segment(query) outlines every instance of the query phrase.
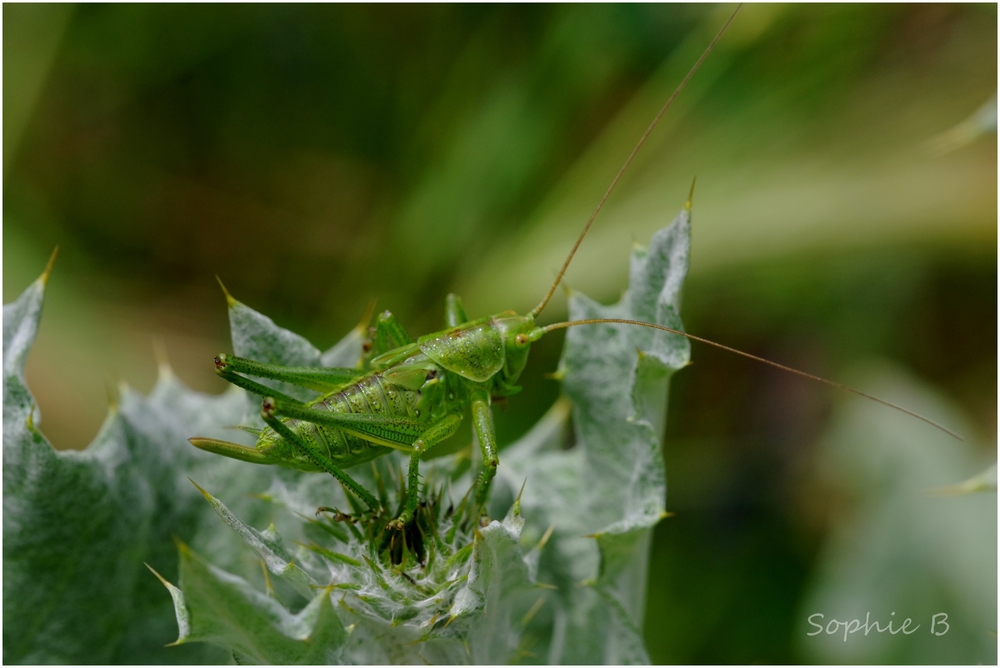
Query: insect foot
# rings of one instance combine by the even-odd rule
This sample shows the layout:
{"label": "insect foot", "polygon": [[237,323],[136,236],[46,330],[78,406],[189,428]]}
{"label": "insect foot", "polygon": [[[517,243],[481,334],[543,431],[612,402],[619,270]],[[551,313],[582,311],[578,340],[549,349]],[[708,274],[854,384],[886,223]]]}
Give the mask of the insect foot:
{"label": "insect foot", "polygon": [[367,519],[365,515],[354,515],[343,512],[336,508],[322,506],[316,509],[315,515],[319,516],[325,513],[330,513],[332,521],[339,523],[345,523],[354,525]]}

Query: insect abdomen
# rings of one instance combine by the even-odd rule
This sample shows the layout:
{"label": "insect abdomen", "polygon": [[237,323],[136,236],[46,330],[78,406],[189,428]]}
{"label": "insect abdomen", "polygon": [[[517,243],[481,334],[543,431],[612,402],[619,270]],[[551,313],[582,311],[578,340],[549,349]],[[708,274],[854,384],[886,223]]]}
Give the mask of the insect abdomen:
{"label": "insect abdomen", "polygon": [[[332,412],[413,417],[420,393],[385,382],[380,372],[365,377],[339,391],[322,397],[308,404],[313,409]],[[336,428],[283,417],[283,422],[298,434],[315,443],[327,453],[334,464],[345,468],[368,462],[388,452],[390,448],[370,442]],[[295,459],[298,468],[308,470],[319,470],[300,453],[271,430],[266,428],[258,442],[259,449],[270,454],[275,454],[284,459]]]}

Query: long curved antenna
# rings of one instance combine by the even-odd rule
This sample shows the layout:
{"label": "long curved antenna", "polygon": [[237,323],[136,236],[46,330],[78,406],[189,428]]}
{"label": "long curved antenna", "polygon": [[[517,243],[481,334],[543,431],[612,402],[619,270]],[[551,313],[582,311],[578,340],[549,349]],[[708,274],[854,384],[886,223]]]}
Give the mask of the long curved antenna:
{"label": "long curved antenna", "polygon": [[542,328],[544,334],[554,330],[580,325],[608,323],[624,324],[642,326],[661,330],[722,349],[730,352],[771,366],[796,375],[869,399],[918,419],[961,441],[965,440],[961,436],[932,420],[900,406],[836,382],[774,362],[758,356],[703,338],[674,329],[640,321],[625,319],[586,319],[553,324]]}
{"label": "long curved antenna", "polygon": [[534,318],[545,308],[561,281],[576,252],[604,204],[624,173],[630,165],[634,158],[662,117],[689,80],[698,69],[729,26],[742,6],[740,3],[709,45],[677,87],[648,127],[616,175],[587,222],[553,283],[543,299],[529,314]]}

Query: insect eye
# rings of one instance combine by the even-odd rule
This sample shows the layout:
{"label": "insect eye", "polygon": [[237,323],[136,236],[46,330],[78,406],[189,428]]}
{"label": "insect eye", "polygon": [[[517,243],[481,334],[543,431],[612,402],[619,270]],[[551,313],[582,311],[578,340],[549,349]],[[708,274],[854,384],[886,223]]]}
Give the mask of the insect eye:
{"label": "insect eye", "polygon": [[528,339],[526,335],[522,334],[518,334],[515,338],[515,341],[518,346],[524,346],[528,344]]}

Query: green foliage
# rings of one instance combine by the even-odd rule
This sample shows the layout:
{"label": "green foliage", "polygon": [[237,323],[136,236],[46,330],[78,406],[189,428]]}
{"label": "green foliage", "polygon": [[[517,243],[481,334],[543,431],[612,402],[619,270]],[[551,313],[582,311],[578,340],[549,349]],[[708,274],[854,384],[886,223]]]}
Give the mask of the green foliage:
{"label": "green foliage", "polygon": [[[220,645],[239,662],[276,663],[516,662],[593,663],[648,663],[641,632],[650,529],[664,514],[666,486],[660,444],[669,376],[688,362],[687,340],[636,327],[601,325],[570,329],[560,369],[566,394],[524,438],[504,450],[488,513],[504,520],[478,524],[463,493],[472,485],[468,451],[421,464],[425,490],[413,529],[403,534],[381,530],[378,522],[333,521],[313,514],[320,504],[349,508],[350,500],[328,476],[248,464],[199,452],[184,441],[194,434],[235,438],[226,425],[256,424],[257,402],[236,389],[216,398],[187,391],[165,368],[149,398],[125,388],[95,442],[83,453],[54,452],[36,426],[40,417],[23,379],[24,361],[38,328],[45,277],[4,309],[4,659],[8,662],[88,662],[221,661]],[[630,288],[619,304],[604,308],[578,294],[570,299],[572,317],[628,317],[680,328],[679,293],[688,266],[689,222],[686,210],[646,247],[633,251]],[[360,353],[360,329],[325,353],[230,297],[230,320],[235,354],[278,364],[346,366]],[[402,494],[402,459],[389,455],[351,472],[390,507]],[[162,648],[171,638],[170,601],[175,609],[178,647]],[[567,447],[570,413],[575,441]],[[159,576],[170,597],[142,563]]]}

